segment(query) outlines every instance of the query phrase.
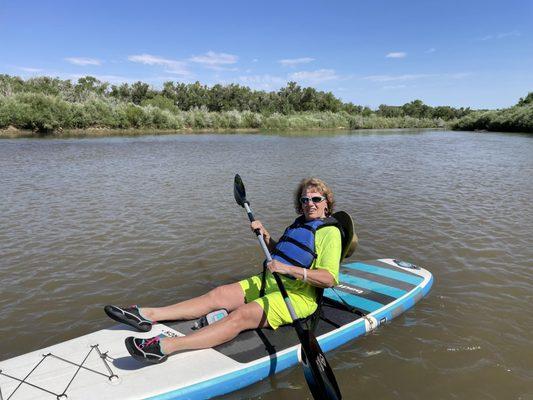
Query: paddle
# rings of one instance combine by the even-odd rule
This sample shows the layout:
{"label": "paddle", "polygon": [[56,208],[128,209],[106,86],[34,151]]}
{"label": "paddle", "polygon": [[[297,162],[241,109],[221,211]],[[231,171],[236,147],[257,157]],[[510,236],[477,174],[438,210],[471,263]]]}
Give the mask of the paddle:
{"label": "paddle", "polygon": [[[312,332],[303,328],[295,312],[289,297],[281,279],[277,273],[273,274],[287,307],[293,321],[292,324],[295,329],[301,344],[301,352],[302,364],[304,368],[304,375],[311,392],[315,400],[337,400],[342,398],[341,393],[332,370],[323,353],[316,338]],[[246,210],[250,222],[255,221],[254,215],[246,198],[245,188],[241,178],[237,173],[234,180],[234,194],[236,202]],[[257,236],[263,251],[268,262],[273,261],[265,241],[257,228],[254,232]]]}

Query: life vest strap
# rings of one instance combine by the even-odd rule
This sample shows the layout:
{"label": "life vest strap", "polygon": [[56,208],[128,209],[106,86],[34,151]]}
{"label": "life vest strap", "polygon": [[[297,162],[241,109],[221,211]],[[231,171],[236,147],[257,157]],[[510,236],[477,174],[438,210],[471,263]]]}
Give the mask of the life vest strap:
{"label": "life vest strap", "polygon": [[284,242],[282,241],[288,242],[311,254],[313,256],[313,260],[317,258],[317,255],[314,250],[302,243],[288,236],[284,235],[280,238],[279,242]]}
{"label": "life vest strap", "polygon": [[[303,268],[310,268],[305,266],[298,261],[288,256],[284,253],[281,251],[277,250],[272,254],[281,257],[287,261],[292,265],[297,266]],[[290,278],[294,279],[295,278],[290,277]]]}

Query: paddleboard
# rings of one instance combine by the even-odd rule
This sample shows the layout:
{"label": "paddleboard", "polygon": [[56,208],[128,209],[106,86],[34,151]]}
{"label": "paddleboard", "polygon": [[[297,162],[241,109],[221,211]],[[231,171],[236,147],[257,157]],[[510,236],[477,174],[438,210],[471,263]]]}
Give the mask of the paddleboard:
{"label": "paddleboard", "polygon": [[[293,328],[285,325],[277,330],[266,329],[245,331],[232,341],[214,348],[184,352],[170,356],[166,362],[155,365],[146,365],[132,359],[124,346],[126,336],[150,337],[160,334],[167,336],[181,336],[191,333],[195,321],[178,321],[164,324],[155,324],[149,333],[133,333],[133,329],[126,325],[118,325],[39,350],[0,362],[0,400],[67,400],[178,399],[205,399],[235,391],[297,364],[300,360],[300,346]],[[410,308],[428,294],[433,282],[432,274],[425,269],[393,258],[368,261],[342,264],[340,274],[340,283],[334,290],[326,289],[320,318],[316,327],[315,334],[324,352],[332,350],[383,325]]]}

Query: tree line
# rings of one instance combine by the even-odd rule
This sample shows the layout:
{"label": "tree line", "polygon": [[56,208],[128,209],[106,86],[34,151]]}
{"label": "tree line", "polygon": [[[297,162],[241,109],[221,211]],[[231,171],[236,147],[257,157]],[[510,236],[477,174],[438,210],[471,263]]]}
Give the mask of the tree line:
{"label": "tree line", "polygon": [[27,130],[42,134],[56,133],[65,130],[107,129],[164,130],[171,131],[193,129],[263,129],[280,130],[392,128],[425,128],[448,127],[460,130],[493,130],[500,131],[533,132],[533,92],[522,98],[515,106],[505,109],[488,111],[446,106],[431,107],[418,99],[399,106],[380,105],[376,110],[339,99],[330,92],[321,91],[292,82],[276,91],[263,91],[236,84],[206,86],[200,83],[165,82],[160,90],[141,81],[114,85],[89,76],[74,81],[48,77],[23,78],[0,74],[0,135],[6,135],[6,130]]}
{"label": "tree line", "polygon": [[441,119],[447,121],[463,117],[472,111],[468,108],[455,108],[447,106],[431,107],[418,99],[400,106],[382,105],[375,111],[366,106],[356,105],[351,102],[344,102],[330,92],[319,91],[311,87],[302,87],[295,82],[288,82],[286,86],[271,92],[256,90],[237,84],[207,86],[200,83],[185,83],[168,81],[164,83],[161,89],[157,89],[144,82],[138,81],[131,84],[125,83],[117,85],[107,83],[90,76],[79,78],[77,82],[49,77],[37,77],[24,80],[17,76],[0,75],[0,96],[10,96],[20,93],[38,93],[51,96],[56,96],[68,102],[82,102],[95,97],[105,98],[141,106],[149,105],[172,111],[188,111],[199,108],[203,108],[210,112],[237,111],[250,111],[256,113],[269,114],[278,113],[286,115],[301,112],[345,112],[352,115],[369,116],[373,114],[383,117],[404,117]]}

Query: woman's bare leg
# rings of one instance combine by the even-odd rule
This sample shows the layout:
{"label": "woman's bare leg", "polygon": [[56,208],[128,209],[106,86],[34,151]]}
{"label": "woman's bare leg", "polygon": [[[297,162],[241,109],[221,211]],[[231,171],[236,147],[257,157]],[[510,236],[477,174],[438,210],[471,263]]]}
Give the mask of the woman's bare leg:
{"label": "woman's bare leg", "polygon": [[177,351],[209,348],[226,342],[236,337],[242,330],[252,329],[269,326],[263,310],[261,306],[255,302],[252,302],[247,304],[243,304],[232,312],[226,317],[191,334],[182,337],[161,339],[161,347],[164,353],[169,354]]}
{"label": "woman's bare leg", "polygon": [[143,316],[154,321],[158,321],[184,319],[187,320],[201,317],[212,311],[224,308],[230,312],[245,304],[244,293],[239,283],[220,286],[201,296],[171,305],[163,307],[151,308],[142,307],[141,312]]}

